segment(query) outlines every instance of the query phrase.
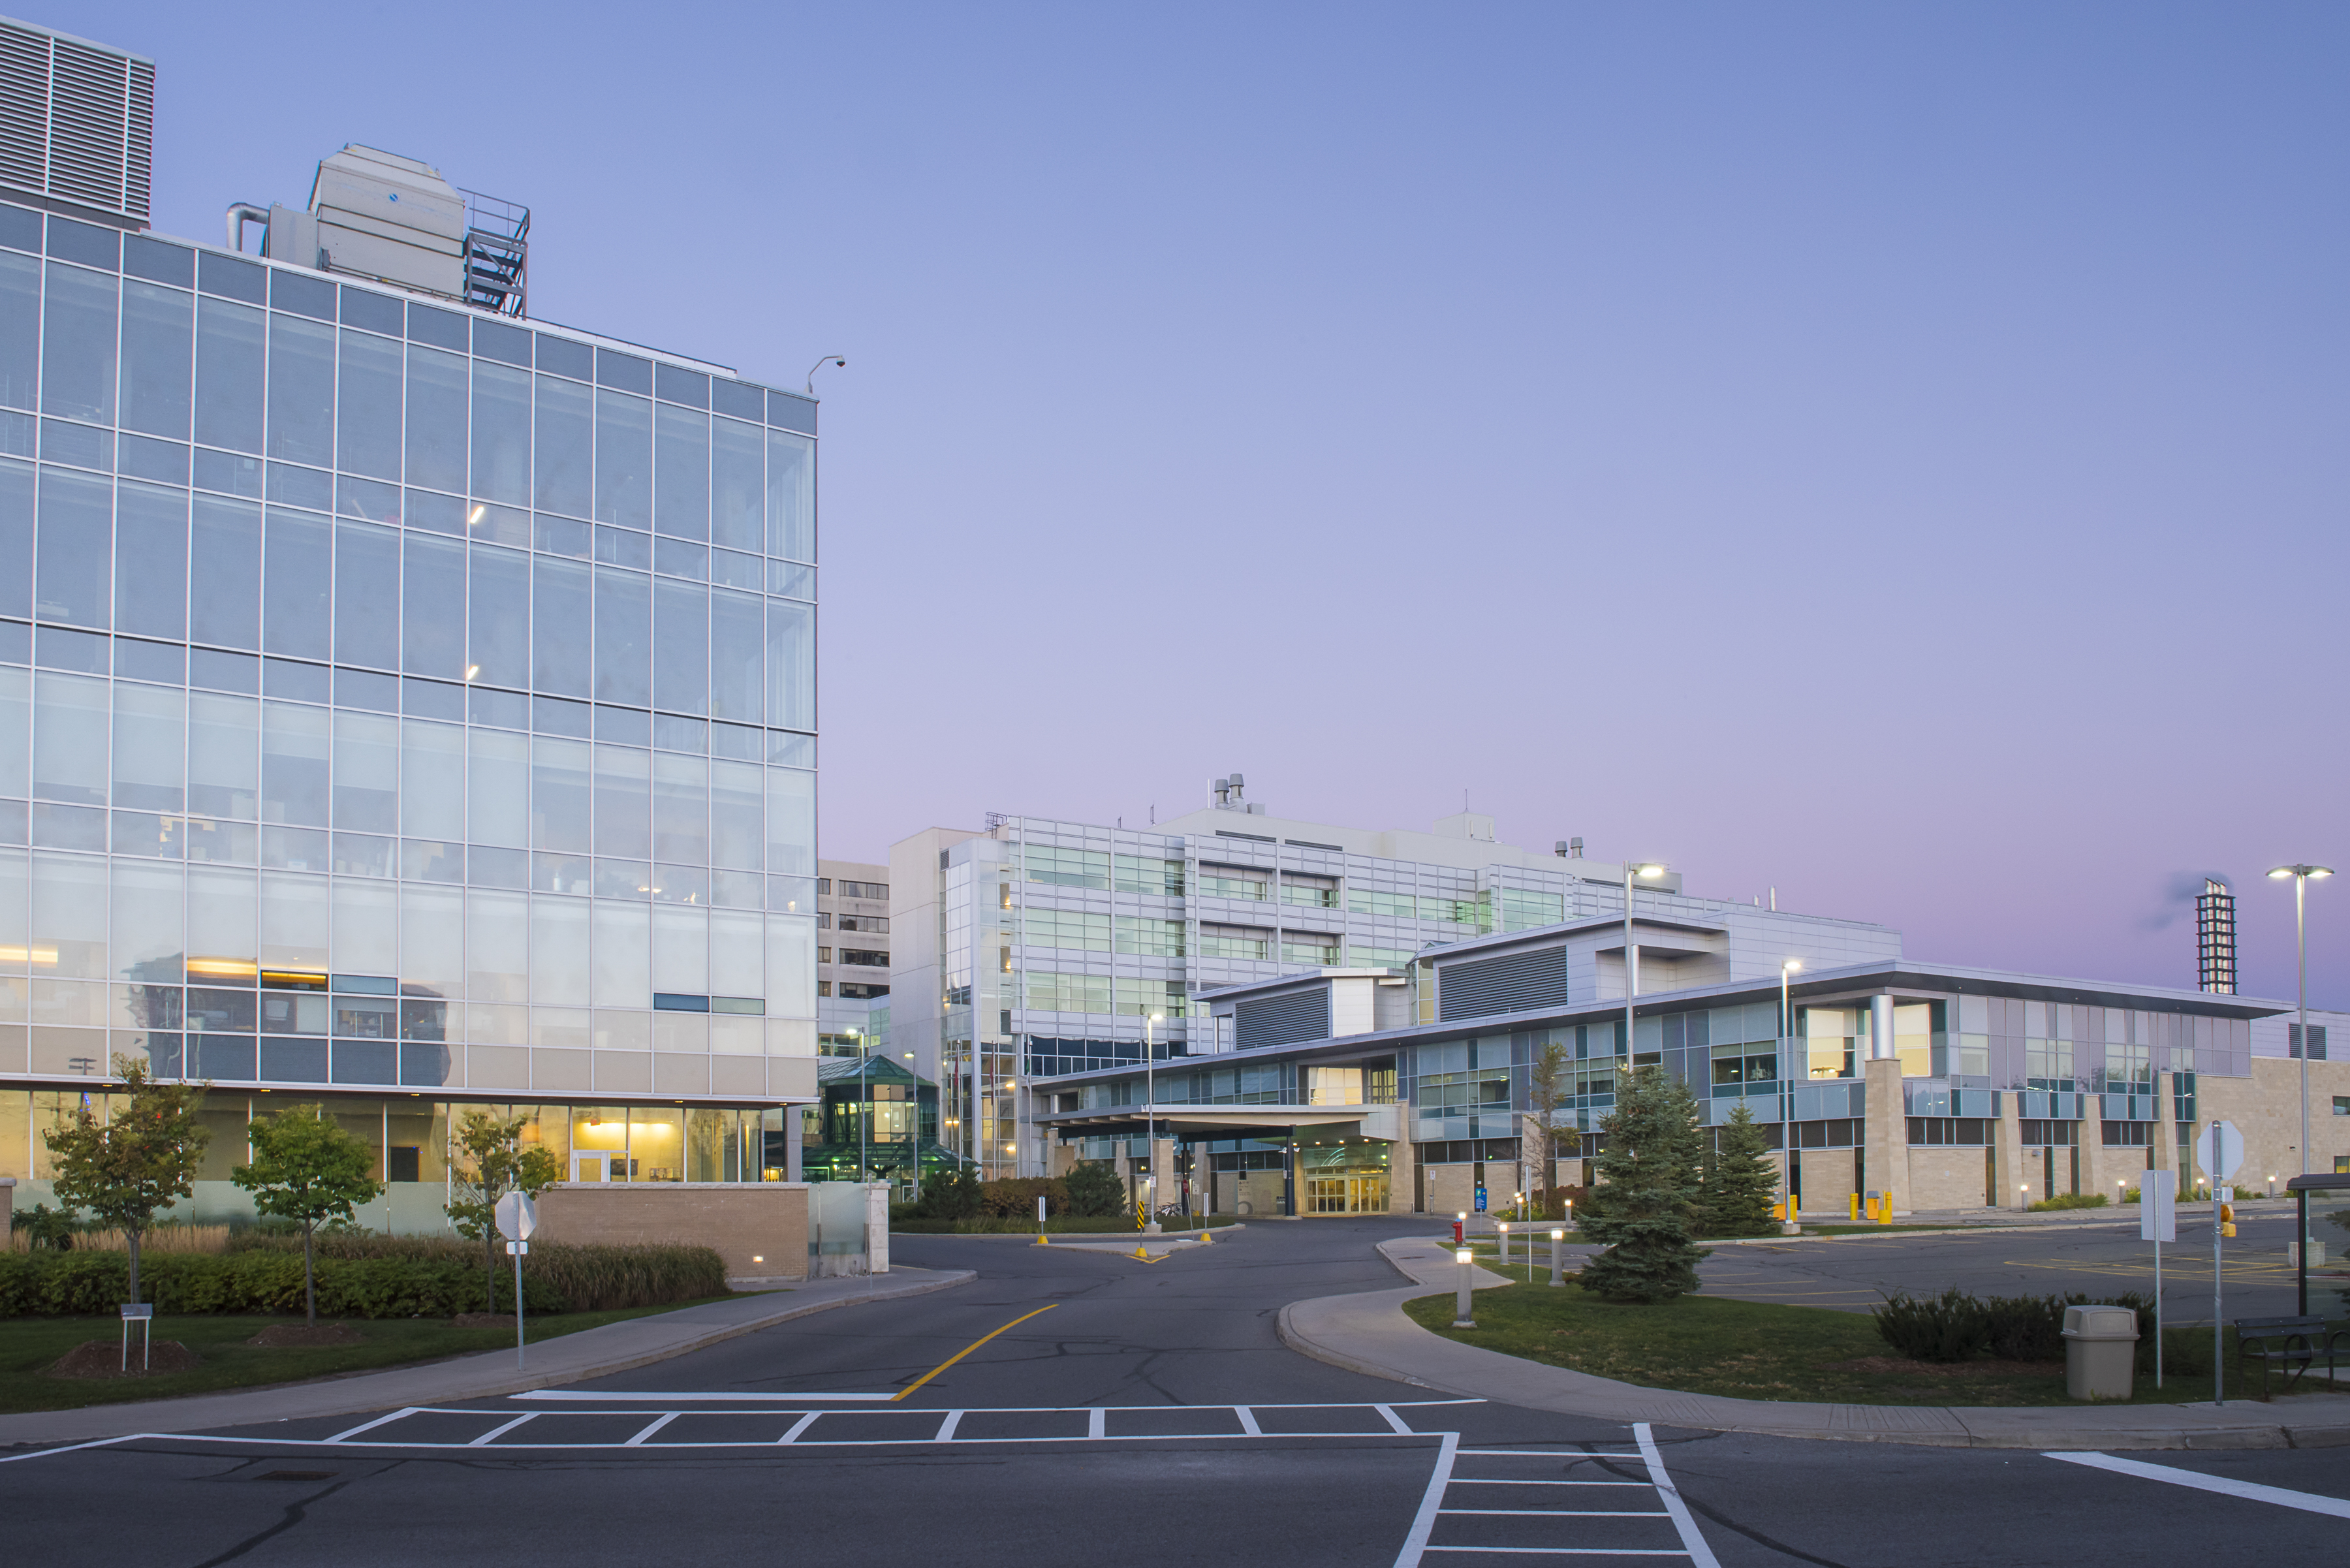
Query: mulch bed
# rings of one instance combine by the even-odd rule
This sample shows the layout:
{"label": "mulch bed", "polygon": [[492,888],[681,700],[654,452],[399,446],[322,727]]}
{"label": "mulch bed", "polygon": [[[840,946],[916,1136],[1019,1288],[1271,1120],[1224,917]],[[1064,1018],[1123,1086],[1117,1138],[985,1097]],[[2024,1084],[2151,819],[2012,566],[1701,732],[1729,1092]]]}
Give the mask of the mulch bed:
{"label": "mulch bed", "polygon": [[515,1317],[511,1314],[469,1313],[457,1314],[452,1321],[452,1326],[460,1328],[478,1328],[492,1327],[511,1329],[515,1326]]}
{"label": "mulch bed", "polygon": [[202,1358],[177,1341],[155,1341],[142,1370],[140,1348],[133,1337],[128,1372],[122,1371],[122,1348],[120,1340],[93,1340],[83,1342],[47,1370],[47,1376],[72,1379],[119,1379],[192,1370],[202,1365]]}
{"label": "mulch bed", "polygon": [[2054,1376],[2063,1373],[2064,1363],[1985,1359],[1950,1363],[1929,1362],[1892,1356],[1865,1356],[1823,1365],[1822,1370],[1845,1371],[1872,1374],[1897,1374],[1944,1378],[2005,1377],[2022,1376]]}
{"label": "mulch bed", "polygon": [[268,1326],[245,1343],[253,1346],[279,1348],[293,1347],[331,1347],[360,1343],[364,1336],[344,1324],[280,1324]]}

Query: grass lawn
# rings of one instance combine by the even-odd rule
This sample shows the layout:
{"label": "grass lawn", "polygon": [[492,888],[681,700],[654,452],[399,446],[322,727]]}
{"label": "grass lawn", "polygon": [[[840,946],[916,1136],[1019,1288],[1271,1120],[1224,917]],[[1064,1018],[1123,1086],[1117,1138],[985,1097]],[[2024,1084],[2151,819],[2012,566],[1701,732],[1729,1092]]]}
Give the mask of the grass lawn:
{"label": "grass lawn", "polygon": [[[273,1324],[302,1324],[298,1316],[159,1316],[152,1324],[155,1342],[178,1341],[203,1358],[204,1365],[185,1372],[113,1380],[51,1378],[43,1372],[77,1345],[90,1339],[120,1344],[119,1318],[23,1318],[0,1320],[0,1412],[50,1410],[306,1380],[513,1346],[513,1327],[460,1329],[442,1320],[346,1320],[364,1339],[358,1345],[307,1348],[264,1348],[244,1344]],[[659,1307],[556,1314],[527,1321],[528,1342],[535,1344],[588,1328],[702,1303],[682,1302]],[[139,1353],[133,1334],[133,1366]]]}
{"label": "grass lawn", "polygon": [[[1754,1399],[1902,1405],[2015,1406],[2067,1405],[2063,1363],[1978,1363],[1942,1366],[1897,1359],[1865,1314],[1696,1295],[1655,1307],[1602,1302],[1575,1286],[1548,1287],[1546,1265],[1532,1282],[1477,1291],[1471,1299],[1477,1329],[1452,1331],[1453,1293],[1411,1300],[1404,1309],[1419,1324],[1462,1343],[1646,1386]],[[2140,1373],[2133,1404],[2201,1402],[2212,1397],[2208,1329],[2200,1331],[2200,1354],[2190,1347],[2198,1330],[2171,1330],[2165,1387],[2158,1393],[2149,1374]],[[2229,1398],[2255,1397],[2258,1381],[2247,1385],[2230,1367]],[[2180,1363],[2191,1355],[2203,1371],[2182,1373]],[[1523,1281],[1528,1271],[1514,1263],[1506,1272]]]}

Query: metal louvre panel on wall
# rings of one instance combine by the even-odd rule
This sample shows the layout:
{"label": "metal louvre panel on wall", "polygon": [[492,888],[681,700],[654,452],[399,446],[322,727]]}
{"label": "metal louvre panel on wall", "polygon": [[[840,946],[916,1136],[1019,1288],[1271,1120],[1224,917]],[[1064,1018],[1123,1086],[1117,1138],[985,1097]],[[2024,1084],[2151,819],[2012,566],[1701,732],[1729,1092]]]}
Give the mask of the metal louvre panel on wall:
{"label": "metal louvre panel on wall", "polygon": [[1445,963],[1439,965],[1440,1022],[1566,1006],[1569,999],[1565,948],[1558,946],[1479,961]]}
{"label": "metal louvre panel on wall", "polygon": [[151,63],[24,26],[0,21],[0,183],[141,221],[150,215],[153,119],[153,68]]}
{"label": "metal louvre panel on wall", "polygon": [[1235,1005],[1235,1048],[1248,1050],[1330,1038],[1330,1022],[1327,987],[1319,987],[1290,995],[1242,1001]]}

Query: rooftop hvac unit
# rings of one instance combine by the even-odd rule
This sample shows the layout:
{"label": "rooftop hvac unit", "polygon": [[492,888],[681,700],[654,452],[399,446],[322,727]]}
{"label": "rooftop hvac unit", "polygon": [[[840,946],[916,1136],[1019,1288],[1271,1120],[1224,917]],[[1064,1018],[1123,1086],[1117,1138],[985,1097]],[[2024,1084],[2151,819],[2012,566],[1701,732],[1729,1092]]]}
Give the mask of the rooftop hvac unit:
{"label": "rooftop hvac unit", "polygon": [[0,186],[44,199],[44,203],[102,216],[119,225],[143,230],[150,215],[155,69],[150,60],[18,21],[0,17]]}

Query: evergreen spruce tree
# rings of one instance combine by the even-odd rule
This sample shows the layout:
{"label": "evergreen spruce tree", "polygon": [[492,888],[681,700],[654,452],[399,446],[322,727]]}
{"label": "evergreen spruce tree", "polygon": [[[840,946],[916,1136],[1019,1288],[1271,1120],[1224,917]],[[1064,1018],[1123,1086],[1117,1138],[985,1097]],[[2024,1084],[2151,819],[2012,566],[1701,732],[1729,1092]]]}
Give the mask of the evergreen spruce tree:
{"label": "evergreen spruce tree", "polygon": [[1765,1158],[1768,1143],[1747,1106],[1742,1102],[1720,1133],[1718,1152],[1709,1156],[1704,1173],[1700,1210],[1701,1234],[1711,1237],[1752,1237],[1776,1233],[1771,1209],[1776,1194],[1777,1174]]}
{"label": "evergreen spruce tree", "polygon": [[1638,1067],[1618,1073],[1616,1108],[1601,1126],[1605,1143],[1596,1161],[1599,1182],[1591,1194],[1582,1231],[1608,1249],[1586,1263],[1578,1279],[1583,1289],[1612,1301],[1660,1303],[1699,1287],[1693,1265],[1708,1254],[1690,1243],[1690,1225],[1700,1196],[1700,1165],[1704,1145],[1694,1102],[1686,1086],[1656,1067]]}

